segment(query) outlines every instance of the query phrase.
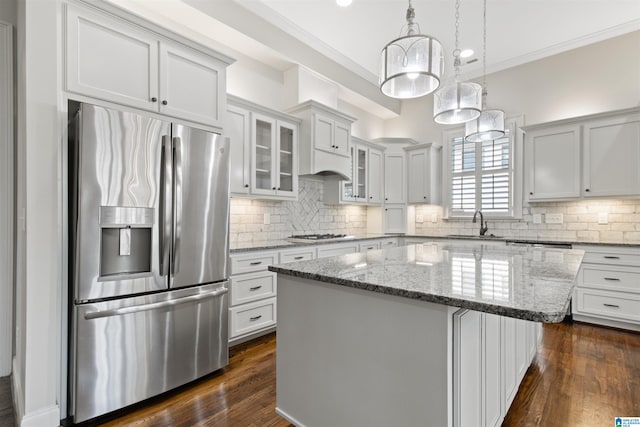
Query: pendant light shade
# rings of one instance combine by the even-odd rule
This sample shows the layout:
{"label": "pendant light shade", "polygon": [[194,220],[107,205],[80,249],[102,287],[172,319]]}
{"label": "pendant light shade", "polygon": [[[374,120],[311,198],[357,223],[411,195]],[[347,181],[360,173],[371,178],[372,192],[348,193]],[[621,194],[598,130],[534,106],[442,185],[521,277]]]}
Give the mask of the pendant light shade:
{"label": "pendant light shade", "polygon": [[457,124],[466,122],[475,119],[480,115],[482,103],[481,94],[482,88],[479,84],[471,82],[460,82],[456,79],[453,83],[443,87],[434,94],[434,122],[441,124]]}
{"label": "pendant light shade", "polygon": [[409,0],[409,7],[406,14],[407,24],[407,35],[393,40],[382,49],[379,82],[381,91],[386,95],[393,98],[406,99],[418,97],[431,93],[439,87],[443,66],[442,46],[438,40],[430,36],[419,34],[414,21],[415,13]]}
{"label": "pendant light shade", "polygon": [[482,106],[482,88],[479,84],[471,82],[463,82],[460,75],[460,67],[461,63],[460,59],[459,38],[459,16],[460,0],[456,0],[455,29],[455,48],[453,52],[455,76],[453,80],[437,91],[434,95],[433,117],[435,122],[441,124],[460,124],[479,117]]}
{"label": "pendant light shade", "polygon": [[490,110],[486,108],[487,89],[486,78],[486,8],[486,0],[484,0],[483,15],[483,80],[482,103],[482,111],[480,115],[477,119],[465,123],[465,141],[472,142],[480,142],[493,140],[505,136],[505,130],[504,111],[495,109]]}
{"label": "pendant light shade", "polygon": [[483,110],[478,118],[465,123],[465,140],[471,142],[480,142],[497,139],[505,136],[504,113],[502,110]]}

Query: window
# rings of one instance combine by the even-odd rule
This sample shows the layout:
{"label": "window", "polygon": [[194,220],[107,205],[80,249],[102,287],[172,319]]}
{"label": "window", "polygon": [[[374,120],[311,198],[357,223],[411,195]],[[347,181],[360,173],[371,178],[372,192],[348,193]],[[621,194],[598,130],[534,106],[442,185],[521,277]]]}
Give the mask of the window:
{"label": "window", "polygon": [[448,218],[472,216],[479,209],[490,217],[517,218],[521,216],[521,192],[516,185],[521,183],[521,176],[514,173],[522,168],[514,166],[521,161],[521,153],[516,153],[515,145],[517,122],[511,119],[508,124],[505,136],[495,140],[473,143],[464,141],[462,128],[445,132],[445,198],[448,209]]}

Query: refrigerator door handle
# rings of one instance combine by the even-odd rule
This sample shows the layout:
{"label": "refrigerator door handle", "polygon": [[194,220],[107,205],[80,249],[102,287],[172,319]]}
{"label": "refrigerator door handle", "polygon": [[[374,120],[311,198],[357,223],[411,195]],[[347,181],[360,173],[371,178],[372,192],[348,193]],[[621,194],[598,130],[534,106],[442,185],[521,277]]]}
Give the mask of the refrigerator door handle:
{"label": "refrigerator door handle", "polygon": [[167,135],[162,135],[161,169],[160,184],[161,188],[160,197],[159,216],[160,240],[160,274],[166,277],[169,273],[171,246],[171,235],[172,231],[171,216],[173,178],[172,171],[172,149],[170,137]]}
{"label": "refrigerator door handle", "polygon": [[182,222],[182,195],[183,177],[182,170],[183,166],[182,161],[182,141],[180,137],[173,137],[174,157],[174,232],[172,246],[172,252],[173,256],[172,261],[172,274],[179,272],[180,260],[179,252],[180,253],[181,232]]}
{"label": "refrigerator door handle", "polygon": [[147,304],[138,305],[114,309],[90,312],[85,313],[84,318],[88,320],[115,316],[152,310],[160,309],[166,307],[170,307],[186,303],[199,301],[222,296],[228,292],[228,288],[222,287],[210,292],[193,295],[181,298]]}

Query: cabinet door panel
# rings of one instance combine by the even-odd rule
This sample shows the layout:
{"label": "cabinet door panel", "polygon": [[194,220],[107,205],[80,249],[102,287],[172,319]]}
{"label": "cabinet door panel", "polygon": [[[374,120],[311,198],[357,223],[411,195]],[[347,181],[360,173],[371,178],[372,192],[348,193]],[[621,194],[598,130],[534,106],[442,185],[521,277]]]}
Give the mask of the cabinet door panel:
{"label": "cabinet door panel", "polygon": [[405,233],[407,228],[406,213],[406,205],[385,205],[385,210],[384,212],[385,216],[384,233]]}
{"label": "cabinet door panel", "polygon": [[403,154],[387,154],[385,157],[385,201],[388,203],[405,203],[405,162]]}
{"label": "cabinet door panel", "polygon": [[585,125],[585,150],[584,163],[585,185],[584,196],[619,196],[640,194],[640,121],[610,121]]}
{"label": "cabinet door panel", "polygon": [[383,156],[382,151],[371,149],[369,151],[369,161],[368,179],[369,185],[368,192],[369,190],[368,203],[375,204],[380,204],[382,201],[383,169]]}
{"label": "cabinet door panel", "polygon": [[222,95],[226,89],[224,64],[212,58],[200,54],[185,47],[167,43],[163,43],[161,50],[161,88],[160,111],[165,114],[215,126],[219,125],[222,102]]}
{"label": "cabinet door panel", "polygon": [[427,158],[428,154],[426,150],[421,150],[408,153],[408,203],[427,203],[429,198],[427,180],[430,172],[428,167],[429,163]]}
{"label": "cabinet door panel", "polygon": [[277,194],[280,196],[286,196],[295,197],[297,194],[298,185],[297,173],[297,143],[297,126],[280,121],[277,121],[277,142],[278,154],[276,158],[277,188]]}
{"label": "cabinet door panel", "polygon": [[484,426],[489,427],[499,427],[502,421],[501,382],[501,370],[502,366],[501,359],[501,321],[500,316],[488,314],[483,314],[484,327],[483,334],[484,341],[483,346],[483,387],[484,405]]}
{"label": "cabinet door panel", "polygon": [[334,145],[335,153],[348,157],[350,154],[350,149],[349,151],[351,135],[350,125],[346,125],[336,122],[334,124]]}
{"label": "cabinet door panel", "polygon": [[314,115],[314,148],[327,151],[333,153],[334,138],[333,133],[334,121],[319,115]]}
{"label": "cabinet door panel", "polygon": [[72,5],[68,5],[67,40],[67,90],[147,110],[157,110],[159,105],[151,99],[158,97],[158,40],[123,21]]}
{"label": "cabinet door panel", "polygon": [[455,339],[453,352],[454,352],[454,418],[453,423],[454,427],[474,426],[481,425],[482,415],[481,399],[482,395],[482,368],[481,313],[468,310],[454,314],[454,335]]}
{"label": "cabinet door panel", "polygon": [[527,151],[529,162],[529,199],[534,200],[575,198],[580,196],[580,126],[571,126],[530,133],[527,137]]}
{"label": "cabinet door panel", "polygon": [[274,195],[276,191],[276,177],[275,173],[276,163],[276,122],[271,118],[257,114],[252,114],[252,176],[251,189],[254,194],[261,194]]}
{"label": "cabinet door panel", "polygon": [[250,148],[251,144],[250,133],[251,126],[250,119],[250,113],[246,110],[232,106],[228,106],[228,121],[226,127],[226,134],[230,139],[230,193],[245,194],[249,193],[250,173]]}

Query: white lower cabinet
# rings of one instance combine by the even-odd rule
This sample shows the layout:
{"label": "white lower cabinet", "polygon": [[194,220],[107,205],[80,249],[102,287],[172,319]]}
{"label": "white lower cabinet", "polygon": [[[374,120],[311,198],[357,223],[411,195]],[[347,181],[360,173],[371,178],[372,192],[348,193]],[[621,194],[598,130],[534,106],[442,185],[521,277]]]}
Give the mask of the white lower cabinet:
{"label": "white lower cabinet", "polygon": [[380,249],[380,242],[378,241],[367,241],[363,242],[359,242],[358,245],[358,252],[366,252],[370,250],[375,250]]}
{"label": "white lower cabinet", "polygon": [[585,250],[585,254],[581,268],[578,274],[577,285],[574,291],[572,303],[573,320],[633,330],[640,330],[640,250],[636,248],[605,246],[574,245],[574,248]]}
{"label": "white lower cabinet", "polygon": [[533,322],[468,310],[460,310],[454,314],[453,348],[454,356],[453,376],[454,382],[453,423],[455,427],[469,426],[488,427],[500,426],[510,406],[527,369],[535,354],[537,325]]}
{"label": "white lower cabinet", "polygon": [[236,337],[250,334],[259,330],[265,329],[276,325],[276,297],[263,300],[230,308],[229,316],[230,318],[230,328]]}
{"label": "white lower cabinet", "polygon": [[351,253],[359,252],[359,246],[358,242],[355,241],[348,243],[331,244],[323,245],[318,246],[317,253],[317,258],[322,258],[334,256],[343,255]]}

